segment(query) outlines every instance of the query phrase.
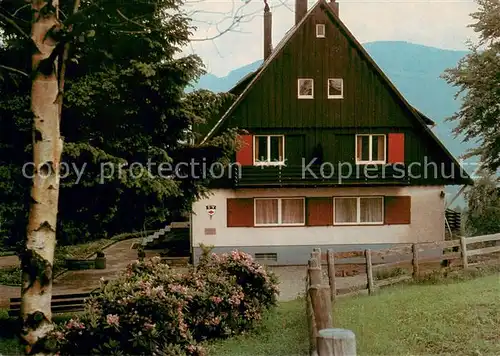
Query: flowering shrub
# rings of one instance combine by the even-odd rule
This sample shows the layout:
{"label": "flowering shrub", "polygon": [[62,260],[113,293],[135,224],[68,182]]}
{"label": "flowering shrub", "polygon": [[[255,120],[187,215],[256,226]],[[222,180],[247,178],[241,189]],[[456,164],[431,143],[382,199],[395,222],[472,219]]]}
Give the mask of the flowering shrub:
{"label": "flowering shrub", "polygon": [[71,320],[66,324],[58,326],[51,336],[51,341],[57,345],[56,349],[64,355],[115,354],[153,355],[205,355],[205,350],[197,344],[201,340],[232,335],[252,327],[254,322],[261,319],[263,311],[276,303],[277,286],[276,278],[254,262],[249,255],[238,252],[233,254],[220,256],[206,255],[199,267],[191,269],[185,273],[176,273],[157,258],[141,262],[137,261],[131,264],[120,278],[109,283],[102,283],[99,293],[88,299],[86,306],[86,313],[79,320]]}

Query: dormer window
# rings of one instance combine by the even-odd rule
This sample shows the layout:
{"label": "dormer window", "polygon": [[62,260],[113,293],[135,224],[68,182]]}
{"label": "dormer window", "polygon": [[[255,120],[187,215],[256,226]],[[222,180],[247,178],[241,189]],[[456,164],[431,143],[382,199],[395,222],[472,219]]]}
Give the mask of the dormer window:
{"label": "dormer window", "polygon": [[327,83],[328,87],[328,98],[331,99],[342,99],[343,97],[343,79],[339,78],[330,78]]}
{"label": "dormer window", "polygon": [[280,135],[258,135],[254,137],[254,165],[284,165],[285,161],[284,152],[284,136]]}
{"label": "dormer window", "polygon": [[319,38],[325,38],[325,25],[323,24],[316,24],[316,37]]}
{"label": "dormer window", "polygon": [[299,78],[298,81],[298,98],[301,99],[313,99],[314,97],[314,83],[313,79],[307,78]]}

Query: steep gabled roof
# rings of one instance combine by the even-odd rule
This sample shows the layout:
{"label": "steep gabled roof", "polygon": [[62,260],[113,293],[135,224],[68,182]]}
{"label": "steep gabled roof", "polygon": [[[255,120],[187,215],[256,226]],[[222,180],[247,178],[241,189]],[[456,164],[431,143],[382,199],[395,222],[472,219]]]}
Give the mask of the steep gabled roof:
{"label": "steep gabled roof", "polygon": [[436,143],[460,170],[467,178],[468,183],[472,184],[472,180],[455,158],[443,144],[434,134],[427,125],[435,125],[432,120],[411,106],[372,58],[335,13],[325,0],[319,0],[307,13],[300,22],[289,30],[266,61],[264,61],[260,68],[244,77],[232,90],[236,92],[242,90],[238,97],[225,113],[204,138],[201,143],[203,143],[221,128],[225,121],[229,119],[233,112],[247,95],[253,86],[266,71],[267,68],[282,51],[286,45],[298,31],[301,26],[305,23],[316,8],[319,7],[323,10],[331,22],[338,26],[361,56],[371,66],[382,81],[394,95],[397,100],[423,130],[423,133]]}

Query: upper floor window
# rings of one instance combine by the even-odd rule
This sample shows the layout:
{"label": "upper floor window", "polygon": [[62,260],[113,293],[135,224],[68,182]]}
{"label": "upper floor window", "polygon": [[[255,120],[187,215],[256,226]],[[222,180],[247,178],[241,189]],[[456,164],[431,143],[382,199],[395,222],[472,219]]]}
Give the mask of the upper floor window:
{"label": "upper floor window", "polygon": [[280,165],[284,164],[285,159],[284,154],[284,136],[280,135],[258,135],[254,137],[254,165]]}
{"label": "upper floor window", "polygon": [[299,78],[298,81],[298,98],[301,99],[312,99],[314,96],[314,83],[313,79],[307,78]]}
{"label": "upper floor window", "polygon": [[361,164],[382,164],[386,163],[386,135],[368,134],[363,134],[361,135],[356,135],[356,144],[355,148],[356,154],[356,163]]}
{"label": "upper floor window", "polygon": [[328,98],[331,99],[338,99],[343,98],[343,79],[339,78],[332,78],[328,79]]}
{"label": "upper floor window", "polygon": [[325,25],[323,24],[316,24],[316,37],[319,38],[324,38],[325,36]]}
{"label": "upper floor window", "polygon": [[260,226],[292,225],[305,225],[305,198],[256,198],[254,202],[254,213],[255,219],[254,226]]}
{"label": "upper floor window", "polygon": [[337,225],[352,225],[375,224],[383,224],[384,220],[383,214],[384,202],[384,197],[334,197],[334,223]]}

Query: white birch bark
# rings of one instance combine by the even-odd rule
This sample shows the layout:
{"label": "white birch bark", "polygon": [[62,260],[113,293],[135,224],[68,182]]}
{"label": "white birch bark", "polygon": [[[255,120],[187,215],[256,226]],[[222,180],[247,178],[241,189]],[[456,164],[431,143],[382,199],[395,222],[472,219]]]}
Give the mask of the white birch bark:
{"label": "white birch bark", "polygon": [[41,61],[48,58],[54,49],[56,44],[47,34],[52,27],[59,24],[57,16],[58,0],[32,0],[33,19],[31,37],[36,47],[32,56],[32,66],[34,75],[32,83],[31,106],[34,117],[33,138],[33,162],[35,166],[27,231],[26,248],[21,258],[23,271],[21,315],[23,320],[22,337],[27,344],[26,353],[45,353],[43,342],[46,335],[53,327],[51,319],[52,271],[56,238],[56,228],[58,208],[59,182],[59,169],[63,145],[60,133],[60,114],[57,99],[59,91],[55,60],[51,71],[43,73],[37,70]]}

